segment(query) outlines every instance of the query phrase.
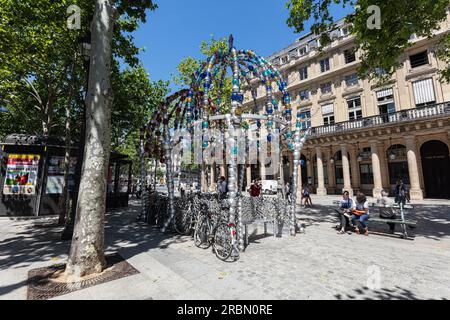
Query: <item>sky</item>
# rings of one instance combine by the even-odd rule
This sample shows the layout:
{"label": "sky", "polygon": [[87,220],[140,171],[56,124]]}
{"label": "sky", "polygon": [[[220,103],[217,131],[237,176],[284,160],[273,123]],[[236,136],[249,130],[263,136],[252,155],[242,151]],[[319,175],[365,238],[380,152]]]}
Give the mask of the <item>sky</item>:
{"label": "sky", "polygon": [[[306,24],[306,31],[301,34],[297,34],[287,26],[288,11],[285,6],[285,0],[154,0],[159,9],[148,13],[146,23],[142,25],[134,35],[137,46],[146,50],[140,54],[140,58],[152,81],[160,80],[169,81],[176,72],[177,66],[183,58],[190,57],[205,59],[200,52],[200,45],[202,41],[211,39],[212,34],[216,39],[233,34],[236,49],[251,49],[259,55],[266,57],[288,46],[303,34],[309,31],[310,22]],[[340,6],[332,6],[332,15],[337,20],[351,12],[351,8],[344,9]]]}

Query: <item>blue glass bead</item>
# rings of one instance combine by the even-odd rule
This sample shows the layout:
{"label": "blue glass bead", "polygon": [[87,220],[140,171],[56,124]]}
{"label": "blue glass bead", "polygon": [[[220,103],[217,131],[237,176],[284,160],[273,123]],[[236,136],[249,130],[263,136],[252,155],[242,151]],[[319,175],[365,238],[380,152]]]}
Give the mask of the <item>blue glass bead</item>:
{"label": "blue glass bead", "polygon": [[258,120],[256,123],[258,128],[261,128],[261,122]]}
{"label": "blue glass bead", "polygon": [[287,114],[291,114],[292,112],[292,110],[290,109],[285,109],[285,113]]}
{"label": "blue glass bead", "polygon": [[202,148],[207,148],[208,146],[208,142],[203,142],[202,146],[204,147]]}
{"label": "blue glass bead", "polygon": [[267,126],[269,127],[273,126],[273,122],[274,121],[270,120],[268,121],[267,122]]}
{"label": "blue glass bead", "polygon": [[267,141],[270,142],[271,142],[273,138],[271,134],[270,133],[267,137]]}
{"label": "blue glass bead", "polygon": [[271,115],[272,113],[273,115],[273,109],[271,108],[267,108],[266,110],[267,114]]}
{"label": "blue glass bead", "polygon": [[232,151],[233,155],[237,155],[238,151],[238,149],[235,145],[232,149]]}
{"label": "blue glass bead", "polygon": [[289,143],[288,146],[289,149],[292,150],[294,149],[293,143]]}
{"label": "blue glass bead", "polygon": [[239,85],[239,80],[237,79],[233,79],[232,82],[233,85]]}
{"label": "blue glass bead", "polygon": [[275,99],[272,100],[272,105],[274,106],[278,106],[278,101]]}
{"label": "blue glass bead", "polygon": [[298,122],[296,122],[296,127],[299,128],[301,128],[301,122],[296,121]]}
{"label": "blue glass bead", "polygon": [[292,132],[288,132],[287,131],[286,136],[288,139],[292,138]]}
{"label": "blue glass bead", "polygon": [[206,121],[202,123],[202,127],[204,128],[208,128],[209,127],[209,123]]}

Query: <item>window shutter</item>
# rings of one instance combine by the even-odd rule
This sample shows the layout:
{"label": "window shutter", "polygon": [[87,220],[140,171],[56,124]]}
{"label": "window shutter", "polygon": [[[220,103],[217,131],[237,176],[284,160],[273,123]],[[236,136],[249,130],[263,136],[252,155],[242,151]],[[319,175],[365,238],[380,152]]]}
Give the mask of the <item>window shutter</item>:
{"label": "window shutter", "polygon": [[377,91],[377,99],[382,98],[393,95],[393,89],[391,88],[387,89],[386,89],[379,91]]}
{"label": "window shutter", "polygon": [[428,77],[428,79],[413,82],[413,87],[415,98],[416,105],[417,105],[429,102],[434,102],[435,100],[435,96],[432,79]]}
{"label": "window shutter", "polygon": [[322,114],[324,115],[333,114],[334,112],[334,105],[332,104],[326,104],[328,105],[323,105],[322,108]]}

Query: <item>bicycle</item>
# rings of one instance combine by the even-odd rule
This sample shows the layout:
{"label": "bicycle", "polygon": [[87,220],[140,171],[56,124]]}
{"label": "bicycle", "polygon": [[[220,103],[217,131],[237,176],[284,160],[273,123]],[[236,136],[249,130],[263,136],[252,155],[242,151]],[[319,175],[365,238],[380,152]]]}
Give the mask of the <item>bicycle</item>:
{"label": "bicycle", "polygon": [[190,194],[192,195],[188,195],[186,199],[181,198],[176,205],[176,213],[174,219],[174,225],[175,231],[182,235],[186,235],[190,234],[194,227],[197,219],[198,211],[196,200],[197,198],[195,194]]}
{"label": "bicycle", "polygon": [[225,261],[232,257],[234,262],[239,259],[239,253],[236,236],[236,225],[233,223],[228,223],[223,214],[212,212],[208,210],[208,206],[204,203],[202,203],[199,219],[196,222],[194,234],[194,243],[197,247],[206,249],[212,246],[216,257],[223,261]]}

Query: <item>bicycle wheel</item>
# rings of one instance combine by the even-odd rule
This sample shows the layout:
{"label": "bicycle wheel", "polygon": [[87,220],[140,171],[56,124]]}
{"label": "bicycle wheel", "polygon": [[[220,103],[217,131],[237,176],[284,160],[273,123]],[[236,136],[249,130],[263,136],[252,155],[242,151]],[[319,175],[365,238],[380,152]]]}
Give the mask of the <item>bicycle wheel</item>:
{"label": "bicycle wheel", "polygon": [[179,234],[183,235],[187,235],[191,232],[192,220],[192,213],[190,207],[186,208],[188,209],[179,209],[176,214],[175,217],[174,225],[175,229]]}
{"label": "bicycle wheel", "polygon": [[232,236],[229,229],[228,224],[224,223],[219,223],[215,231],[214,236],[213,248],[215,254],[220,260],[225,261],[230,257],[233,249],[232,244]]}
{"label": "bicycle wheel", "polygon": [[210,245],[208,239],[208,234],[209,234],[208,230],[209,228],[208,223],[206,218],[200,218],[197,222],[195,227],[194,236],[194,243],[197,247],[202,248],[208,248]]}

